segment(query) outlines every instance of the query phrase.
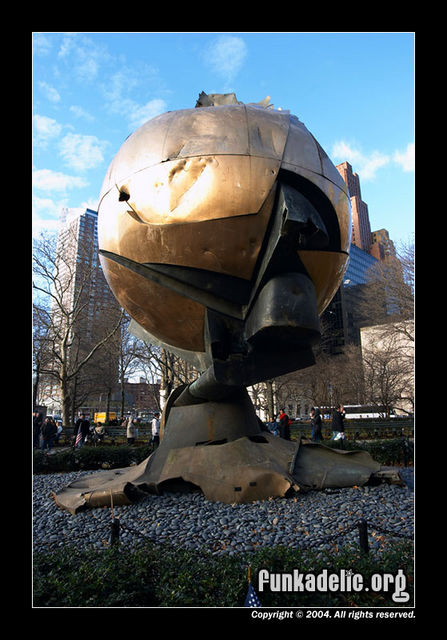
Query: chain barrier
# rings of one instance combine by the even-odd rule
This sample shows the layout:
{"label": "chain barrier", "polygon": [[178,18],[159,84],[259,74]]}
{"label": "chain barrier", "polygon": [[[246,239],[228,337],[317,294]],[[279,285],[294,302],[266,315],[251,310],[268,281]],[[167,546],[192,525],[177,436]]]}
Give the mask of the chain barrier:
{"label": "chain barrier", "polygon": [[[413,535],[389,530],[384,528],[379,525],[370,523],[364,520],[360,520],[332,534],[317,537],[306,541],[299,548],[305,550],[310,549],[333,542],[356,530],[360,532],[360,545],[366,552],[368,548],[368,536],[371,535],[368,530],[368,526],[373,533],[377,532],[391,537],[403,539],[413,539]],[[120,532],[123,530],[146,541],[154,542],[154,537],[145,534],[130,526],[116,518],[113,518],[111,523],[103,522],[98,522],[98,528],[99,532],[107,530],[107,534],[102,539],[105,548],[115,544],[120,544],[121,540]],[[36,550],[52,546],[61,542],[69,541],[71,543],[80,540],[85,540],[85,533],[76,536],[64,535],[62,540],[37,542],[35,545]],[[86,541],[86,547],[90,546]],[[361,528],[363,526],[363,535]]]}
{"label": "chain barrier", "polygon": [[[343,529],[339,525],[339,530],[334,533],[309,539],[299,545],[301,549],[311,549],[334,541],[343,537],[357,529],[359,533],[359,542],[362,550],[368,552],[368,524],[373,531],[373,535],[377,532],[391,537],[403,539],[413,539],[413,534],[407,534],[387,529],[378,524],[368,523],[365,519],[361,519]],[[97,520],[96,531],[109,531],[102,539],[105,549],[109,545],[116,546],[120,544],[120,528],[123,529],[133,535],[150,542],[154,542],[154,536],[149,536],[124,523],[120,522],[119,518],[115,518],[112,495],[111,493],[111,506],[110,511],[112,517],[111,522],[102,521],[95,515],[91,515],[91,520]],[[76,535],[64,534],[60,540],[37,541],[34,546],[36,550],[56,545],[59,546],[68,541],[71,543],[82,540],[87,544],[81,546],[87,547],[95,543],[86,541],[84,532]],[[226,541],[216,541],[216,544],[226,544]],[[335,522],[331,522],[328,526],[335,524]],[[109,537],[109,543],[105,540]]]}
{"label": "chain barrier", "polygon": [[347,534],[358,528],[358,524],[356,523],[345,529],[329,535],[325,536],[321,536],[310,540],[305,544],[299,548],[306,549],[310,549],[323,544],[326,544],[346,535]]}

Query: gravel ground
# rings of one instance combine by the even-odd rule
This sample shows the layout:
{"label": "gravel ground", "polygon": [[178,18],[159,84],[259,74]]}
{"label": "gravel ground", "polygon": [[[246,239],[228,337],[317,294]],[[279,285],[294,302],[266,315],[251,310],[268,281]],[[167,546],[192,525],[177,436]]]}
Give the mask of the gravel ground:
{"label": "gravel ground", "polygon": [[[328,549],[358,540],[357,522],[363,517],[368,523],[370,549],[374,554],[386,549],[387,542],[398,537],[413,538],[413,468],[399,469],[406,487],[384,484],[374,487],[331,489],[313,491],[290,498],[277,498],[246,504],[229,504],[209,502],[201,493],[167,493],[161,496],[149,495],[135,505],[114,507],[114,516],[120,520],[120,543],[131,546],[145,539],[189,549],[206,549],[215,554],[232,554],[281,545],[294,548],[310,546],[318,550]],[[36,551],[71,544],[78,546],[103,549],[110,545],[111,512],[109,508],[91,509],[72,515],[58,507],[50,497],[50,491],[57,491],[81,476],[92,472],[75,472],[34,476],[33,544]],[[332,540],[327,537],[336,534]]]}

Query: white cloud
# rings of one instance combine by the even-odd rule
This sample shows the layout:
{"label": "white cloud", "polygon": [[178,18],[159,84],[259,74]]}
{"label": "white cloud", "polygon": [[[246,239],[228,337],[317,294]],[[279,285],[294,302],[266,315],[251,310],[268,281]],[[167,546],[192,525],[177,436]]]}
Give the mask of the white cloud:
{"label": "white cloud", "polygon": [[71,36],[66,36],[63,40],[57,55],[61,58],[67,57],[73,49],[74,47],[74,41]]}
{"label": "white cloud", "polygon": [[106,100],[113,104],[119,101],[123,98],[138,85],[138,80],[132,69],[125,67],[123,67],[112,75],[103,86],[103,89]]}
{"label": "white cloud", "polygon": [[90,210],[96,211],[98,210],[99,202],[99,201],[98,197],[94,198],[89,198],[88,200],[81,202],[80,207],[84,209],[87,208],[92,209]]}
{"label": "white cloud", "polygon": [[68,133],[61,141],[59,146],[60,150],[60,155],[63,159],[66,165],[77,171],[83,171],[94,168],[100,165],[104,160],[103,152],[108,142],[100,141],[96,136]]}
{"label": "white cloud", "polygon": [[143,105],[134,104],[129,111],[128,114],[130,125],[135,128],[140,126],[150,119],[166,111],[166,103],[161,99],[154,99]]}
{"label": "white cloud", "polygon": [[210,44],[204,52],[203,58],[207,66],[215,73],[221,76],[227,82],[231,82],[240,70],[245,60],[247,53],[247,47],[243,39],[239,37],[225,35],[221,35],[210,43]]}
{"label": "white cloud", "polygon": [[33,186],[40,191],[49,192],[65,192],[74,188],[81,188],[87,186],[88,182],[83,178],[80,177],[67,175],[60,172],[57,172],[47,169],[33,171]]}
{"label": "white cloud", "polygon": [[374,180],[376,176],[376,171],[391,162],[389,156],[378,151],[373,151],[368,156],[344,141],[338,141],[333,146],[331,155],[335,159],[342,161],[348,161],[353,167],[354,172],[358,174],[364,182]]}
{"label": "white cloud", "polygon": [[56,103],[60,101],[60,95],[57,90],[53,87],[47,84],[46,82],[41,81],[38,83],[48,100],[54,103]]}
{"label": "white cloud", "polygon": [[33,34],[33,50],[35,54],[46,55],[50,52],[52,48],[52,44],[49,38],[43,34],[39,33],[35,33],[37,34]]}
{"label": "white cloud", "polygon": [[33,118],[34,136],[35,144],[40,146],[45,149],[49,141],[59,136],[62,130],[62,126],[54,119],[36,114]]}
{"label": "white cloud", "polygon": [[70,67],[70,71],[79,81],[89,83],[93,81],[98,77],[101,66],[103,64],[111,59],[106,47],[95,42],[89,38],[79,34],[71,34],[64,37],[60,48],[58,54],[59,59],[64,62]]}
{"label": "white cloud", "polygon": [[[157,70],[147,65],[143,65],[138,72],[134,69],[125,66],[114,73],[102,87],[109,111],[112,113],[122,116],[127,119],[130,127],[134,129],[140,126],[150,119],[166,111],[167,107],[166,102],[160,98],[154,98],[144,103],[134,97],[138,94],[147,95],[147,87],[156,81],[157,75]],[[129,95],[133,96],[131,99]]]}
{"label": "white cloud", "polygon": [[87,121],[93,121],[95,118],[91,114],[81,107],[76,105],[69,106],[69,110],[75,117],[79,118],[84,119]]}
{"label": "white cloud", "polygon": [[61,209],[68,206],[68,202],[64,199],[56,201],[49,198],[41,198],[34,195],[32,203],[32,235],[35,237],[39,236],[42,231],[57,231],[59,227],[59,221]]}
{"label": "white cloud", "polygon": [[404,172],[411,172],[415,170],[415,143],[409,143],[406,148],[406,150],[402,152],[398,151],[395,151],[393,158],[394,161],[401,166]]}
{"label": "white cloud", "polygon": [[388,156],[383,154],[378,151],[374,151],[368,156],[363,158],[363,162],[361,164],[361,172],[362,178],[366,181],[375,179],[377,170],[388,164],[390,160]]}
{"label": "white cloud", "polygon": [[[38,237],[44,231],[53,231],[57,232],[59,230],[61,213],[64,208],[71,207],[67,198],[54,199],[33,195],[32,202],[32,233],[33,237]],[[83,209],[88,208],[97,211],[98,205],[98,199],[93,197],[80,203],[79,207]]]}
{"label": "white cloud", "polygon": [[376,150],[368,154],[365,154],[345,141],[337,141],[332,148],[332,157],[339,161],[347,161],[353,166],[353,170],[365,181],[371,181],[375,179],[377,171],[388,164],[392,161],[400,166],[404,172],[409,172],[414,170],[414,143],[409,143],[404,152],[396,151],[390,155],[382,153]]}
{"label": "white cloud", "polygon": [[60,223],[59,219],[50,219],[42,218],[37,215],[33,213],[32,220],[32,235],[35,239],[43,232],[59,232]]}

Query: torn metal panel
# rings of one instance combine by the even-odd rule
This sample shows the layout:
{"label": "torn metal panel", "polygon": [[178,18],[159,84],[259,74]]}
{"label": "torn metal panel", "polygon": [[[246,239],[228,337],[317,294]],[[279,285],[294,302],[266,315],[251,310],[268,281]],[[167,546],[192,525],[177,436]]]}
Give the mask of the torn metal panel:
{"label": "torn metal panel", "polygon": [[157,488],[161,487],[168,481],[178,477],[199,487],[208,499],[225,503],[246,502],[284,495],[294,482],[287,472],[287,460],[293,456],[291,448],[287,447],[283,450],[270,442],[269,437],[258,436],[260,440],[256,441],[249,437],[245,437],[223,444],[210,444],[171,450],[160,473]]}
{"label": "torn metal panel", "polygon": [[331,449],[322,445],[304,441],[292,442],[260,431],[258,435],[246,436],[227,442],[211,441],[195,446],[168,447],[163,451],[162,445],[147,459],[136,467],[96,473],[81,478],[53,496],[58,506],[74,514],[81,509],[132,503],[147,492],[157,494],[170,489],[175,485],[177,489],[188,488],[192,485],[201,490],[209,500],[227,503],[242,503],[288,495],[292,492],[316,489],[365,485],[373,476],[380,478],[377,474],[381,468],[367,452],[356,451],[350,452]]}
{"label": "torn metal panel", "polygon": [[380,470],[381,465],[374,461],[367,451],[351,451],[335,450],[320,444],[308,441],[298,449],[300,454],[296,456],[291,472],[296,481],[301,487],[309,489],[318,489],[336,487],[361,486],[368,482],[372,474]]}
{"label": "torn metal panel", "polygon": [[138,485],[143,483],[149,457],[139,465],[125,468],[98,472],[86,475],[71,483],[58,493],[53,492],[52,497],[57,505],[73,514],[86,508],[91,508],[116,505],[131,504],[136,498]]}

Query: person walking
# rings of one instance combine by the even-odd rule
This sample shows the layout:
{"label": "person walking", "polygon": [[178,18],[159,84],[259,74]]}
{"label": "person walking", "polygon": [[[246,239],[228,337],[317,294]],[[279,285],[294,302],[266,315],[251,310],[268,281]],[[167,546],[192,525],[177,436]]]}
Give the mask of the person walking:
{"label": "person walking", "polygon": [[42,416],[38,411],[33,411],[33,448],[40,448],[41,430],[43,421]]}
{"label": "person walking", "polygon": [[278,422],[276,421],[276,417],[277,416],[273,415],[272,420],[268,423],[268,427],[270,434],[271,432],[274,436],[278,436]]}
{"label": "person walking", "polygon": [[53,445],[57,432],[57,426],[54,420],[50,417],[46,417],[43,423],[42,428],[42,444],[41,448],[43,452],[47,448],[49,452]]}
{"label": "person walking", "polygon": [[82,447],[84,443],[86,438],[90,433],[90,422],[86,419],[85,414],[81,414],[80,418],[76,422],[74,432],[75,440],[74,447],[78,448]]}
{"label": "person walking", "polygon": [[338,404],[332,414],[332,435],[331,440],[336,440],[344,438],[344,420],[345,414],[343,405]]}
{"label": "person walking", "polygon": [[136,427],[135,422],[133,416],[129,416],[126,423],[127,428],[126,433],[127,441],[128,445],[132,445],[135,441],[136,435]]}
{"label": "person walking", "polygon": [[160,439],[160,426],[159,413],[155,411],[154,416],[154,417],[151,423],[152,430],[152,434],[151,443],[152,444],[154,449],[158,447]]}
{"label": "person walking", "polygon": [[281,411],[279,418],[279,436],[287,440],[291,440],[290,433],[290,420],[284,408]]}
{"label": "person walking", "polygon": [[97,422],[97,423],[94,429],[94,438],[95,446],[97,443],[101,444],[104,439],[105,435],[105,429],[101,422]]}
{"label": "person walking", "polygon": [[321,417],[320,410],[317,408],[312,407],[310,412],[311,420],[312,432],[311,439],[315,442],[322,441],[323,439],[321,428],[322,428],[322,421]]}

